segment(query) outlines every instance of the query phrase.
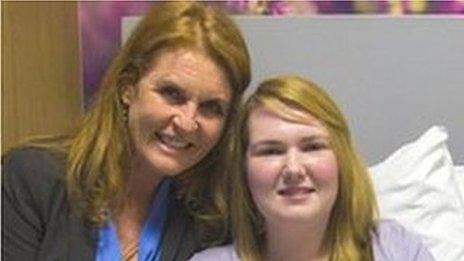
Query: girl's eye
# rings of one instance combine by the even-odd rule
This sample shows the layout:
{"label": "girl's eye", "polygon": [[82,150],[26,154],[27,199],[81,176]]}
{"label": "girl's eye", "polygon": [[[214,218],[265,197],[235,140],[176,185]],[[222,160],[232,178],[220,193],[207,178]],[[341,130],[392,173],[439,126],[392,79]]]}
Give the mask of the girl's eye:
{"label": "girl's eye", "polygon": [[169,85],[164,85],[166,86],[162,86],[158,89],[158,93],[170,103],[173,104],[183,104],[186,100],[186,98],[182,90],[175,86]]}
{"label": "girl's eye", "polygon": [[263,149],[258,149],[255,154],[258,156],[271,156],[280,155],[286,152],[282,149],[278,148],[261,148]]}
{"label": "girl's eye", "polygon": [[304,151],[308,152],[315,151],[324,150],[328,148],[328,145],[324,142],[314,142],[306,144],[305,144],[302,149]]}
{"label": "girl's eye", "polygon": [[201,114],[202,114],[208,117],[220,117],[225,116],[226,112],[226,111],[223,107],[219,102],[215,100],[210,100],[212,101],[206,101],[200,104],[199,109]]}

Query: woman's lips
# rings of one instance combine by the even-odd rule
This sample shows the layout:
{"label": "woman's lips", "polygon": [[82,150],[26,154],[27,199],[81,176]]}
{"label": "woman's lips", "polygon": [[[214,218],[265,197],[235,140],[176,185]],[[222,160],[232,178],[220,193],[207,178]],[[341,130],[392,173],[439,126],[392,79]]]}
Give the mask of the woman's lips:
{"label": "woman's lips", "polygon": [[159,133],[155,133],[156,138],[164,145],[171,149],[178,150],[182,150],[190,148],[193,144],[189,142],[174,136]]}

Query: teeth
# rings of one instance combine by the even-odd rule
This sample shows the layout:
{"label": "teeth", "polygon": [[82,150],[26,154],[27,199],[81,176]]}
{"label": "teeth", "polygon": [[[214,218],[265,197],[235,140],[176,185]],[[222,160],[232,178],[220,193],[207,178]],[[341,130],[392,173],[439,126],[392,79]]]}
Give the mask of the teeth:
{"label": "teeth", "polygon": [[173,141],[169,144],[172,146],[178,148],[186,148],[188,144],[188,143],[183,142],[179,141]]}
{"label": "teeth", "polygon": [[190,143],[183,140],[177,137],[169,136],[170,135],[157,134],[157,135],[161,141],[167,145],[177,149],[184,149],[188,147]]}

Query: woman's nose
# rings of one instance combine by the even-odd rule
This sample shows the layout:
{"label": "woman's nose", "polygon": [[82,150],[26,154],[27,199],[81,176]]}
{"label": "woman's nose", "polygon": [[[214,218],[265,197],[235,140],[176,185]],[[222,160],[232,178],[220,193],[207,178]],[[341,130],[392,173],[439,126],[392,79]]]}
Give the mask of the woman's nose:
{"label": "woman's nose", "polygon": [[183,132],[191,132],[195,131],[199,128],[199,124],[196,118],[197,116],[196,110],[197,111],[195,104],[186,104],[186,105],[179,109],[174,116],[173,119],[174,126],[179,130]]}

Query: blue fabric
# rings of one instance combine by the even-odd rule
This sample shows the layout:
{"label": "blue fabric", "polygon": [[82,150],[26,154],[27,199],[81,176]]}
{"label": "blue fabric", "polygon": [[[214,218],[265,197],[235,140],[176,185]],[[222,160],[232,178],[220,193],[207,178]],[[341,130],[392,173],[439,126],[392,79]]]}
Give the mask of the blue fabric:
{"label": "blue fabric", "polygon": [[96,256],[96,260],[98,261],[121,260],[121,252],[120,248],[117,234],[114,223],[110,221],[100,228],[99,233],[99,239],[97,252]]}
{"label": "blue fabric", "polygon": [[[161,184],[154,199],[151,204],[150,209],[139,240],[138,259],[140,261],[156,261],[160,260],[161,252],[161,239],[167,214],[168,194],[171,182],[169,179],[165,179]],[[111,220],[99,229],[99,239],[96,257],[96,261],[107,261],[122,260],[122,255],[115,225]]]}

